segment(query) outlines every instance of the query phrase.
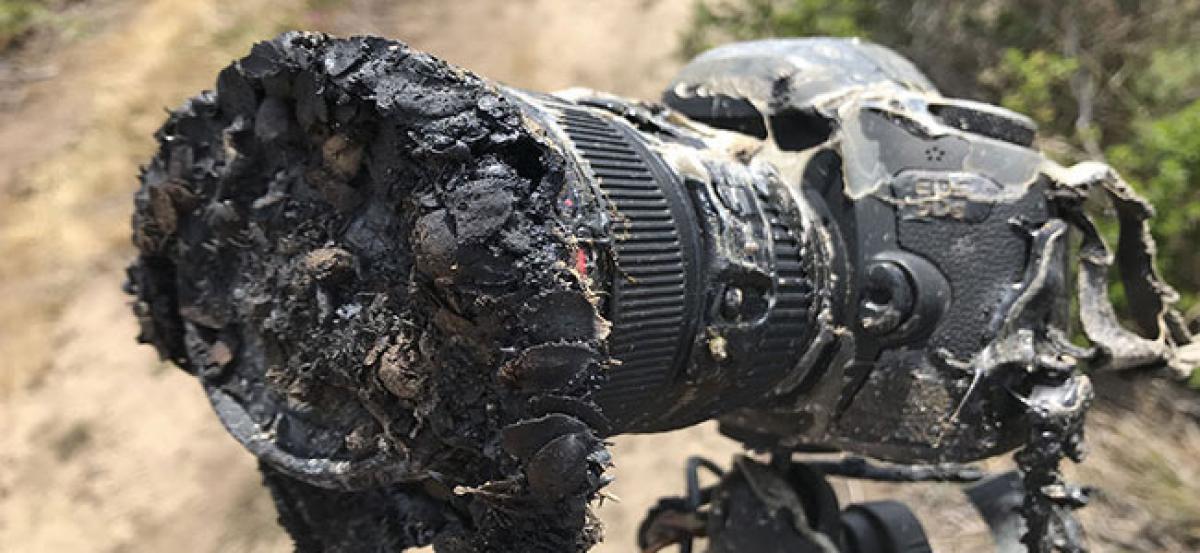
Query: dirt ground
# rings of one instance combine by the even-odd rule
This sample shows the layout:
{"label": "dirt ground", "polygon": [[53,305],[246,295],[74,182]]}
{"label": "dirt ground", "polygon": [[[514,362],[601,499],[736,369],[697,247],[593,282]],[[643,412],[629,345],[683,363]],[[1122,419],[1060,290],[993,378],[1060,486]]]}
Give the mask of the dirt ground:
{"label": "dirt ground", "polygon": [[[217,424],[196,382],[133,343],[136,328],[120,288],[123,267],[133,254],[128,241],[128,218],[138,165],[149,157],[163,109],[212,84],[216,71],[257,41],[289,28],[322,29],[342,34],[371,33],[396,37],[496,80],[533,89],[548,90],[579,85],[652,99],[679,64],[673,50],[693,0],[480,0],[453,2],[433,0],[240,0],[99,0],[78,4],[56,17],[54,36],[38,38],[15,56],[0,60],[0,425],[0,552],[273,552],[290,550],[251,460]],[[1109,404],[1092,418],[1093,459],[1076,472],[1078,479],[1101,485],[1109,492],[1086,512],[1098,551],[1196,551],[1200,546],[1199,463],[1200,439],[1194,398],[1167,392],[1156,401],[1129,400],[1142,414]],[[666,435],[617,438],[615,446],[617,481],[609,491],[621,501],[607,501],[600,509],[611,539],[597,550],[603,553],[633,551],[633,529],[657,496],[682,492],[682,466],[686,456],[700,453],[725,462],[738,448],[706,425]],[[902,489],[937,535],[939,552],[972,551],[987,540],[981,526],[964,514],[960,497],[951,486],[923,486]],[[887,487],[840,483],[842,498],[859,501],[895,491]]]}

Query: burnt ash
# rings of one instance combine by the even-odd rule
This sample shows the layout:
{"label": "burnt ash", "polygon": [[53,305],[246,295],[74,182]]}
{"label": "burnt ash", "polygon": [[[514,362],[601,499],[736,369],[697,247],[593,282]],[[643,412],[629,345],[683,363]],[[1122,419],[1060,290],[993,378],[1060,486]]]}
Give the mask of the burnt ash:
{"label": "burnt ash", "polygon": [[320,34],[291,33],[261,44],[220,74],[215,91],[203,93],[172,112],[157,136],[160,148],[141,174],[132,229],[139,256],[129,269],[129,286],[142,327],[141,339],[200,380],[227,429],[259,458],[285,525],[302,551],[395,550],[434,542],[438,551],[583,551],[599,539],[599,528],[587,505],[603,484],[608,456],[595,428],[606,424],[591,398],[607,363],[606,322],[599,316],[586,280],[572,269],[573,241],[555,211],[561,189],[572,185],[563,157],[494,85],[399,43],[377,38],[334,39]]}

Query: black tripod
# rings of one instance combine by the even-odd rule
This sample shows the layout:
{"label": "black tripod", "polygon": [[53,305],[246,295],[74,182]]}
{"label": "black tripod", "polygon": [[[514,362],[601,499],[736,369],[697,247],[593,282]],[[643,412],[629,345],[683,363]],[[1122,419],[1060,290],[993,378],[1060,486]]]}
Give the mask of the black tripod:
{"label": "black tripod", "polygon": [[[999,553],[1013,553],[1025,551],[1019,540],[1025,526],[1017,511],[1024,498],[1019,473],[1012,471],[990,477],[974,467],[953,464],[904,466],[874,464],[856,456],[833,461],[794,460],[790,454],[775,454],[769,463],[761,463],[748,457],[736,457],[730,470],[725,471],[712,461],[698,456],[687,459],[685,496],[663,498],[648,512],[639,529],[638,542],[643,553],[662,551],[676,544],[682,553],[692,553],[694,538],[705,537],[709,539],[709,553],[930,553],[932,549],[920,521],[905,504],[895,501],[876,501],[850,504],[842,508],[826,477],[831,476],[893,482],[975,482],[963,491],[990,528]],[[700,472],[703,468],[720,478],[716,485],[700,486]]]}

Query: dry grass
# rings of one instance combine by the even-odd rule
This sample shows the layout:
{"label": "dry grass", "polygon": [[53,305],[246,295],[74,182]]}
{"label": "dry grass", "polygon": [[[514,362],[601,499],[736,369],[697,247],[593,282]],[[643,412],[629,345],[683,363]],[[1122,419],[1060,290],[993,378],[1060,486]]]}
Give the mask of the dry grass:
{"label": "dry grass", "polygon": [[1102,382],[1100,390],[1104,406],[1090,414],[1088,439],[1093,455],[1073,470],[1075,480],[1098,486],[1101,492],[1092,506],[1083,511],[1094,541],[1100,549],[1115,551],[1168,551],[1191,552],[1200,550],[1200,455],[1200,423],[1195,414],[1200,401],[1194,391],[1163,382],[1132,382],[1110,379]]}

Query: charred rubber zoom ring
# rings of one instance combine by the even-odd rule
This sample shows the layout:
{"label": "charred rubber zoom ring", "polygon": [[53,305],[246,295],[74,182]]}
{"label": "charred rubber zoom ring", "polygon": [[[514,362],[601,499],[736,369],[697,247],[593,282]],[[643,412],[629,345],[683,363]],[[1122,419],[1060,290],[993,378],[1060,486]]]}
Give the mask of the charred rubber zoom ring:
{"label": "charred rubber zoom ring", "polygon": [[812,260],[806,258],[806,251],[801,237],[787,224],[778,204],[765,195],[760,196],[771,234],[776,286],[775,302],[771,309],[766,329],[756,362],[758,369],[753,376],[765,381],[755,383],[754,388],[770,386],[768,379],[777,379],[779,375],[791,369],[810,338],[809,322],[812,312],[814,289],[811,272],[808,265]]}
{"label": "charred rubber zoom ring", "polygon": [[699,275],[695,232],[683,226],[690,223],[691,212],[677,177],[634,136],[634,131],[582,108],[558,104],[558,121],[591,173],[612,218],[613,266],[609,317],[613,322],[610,354],[622,363],[609,370],[609,380],[597,394],[597,400],[613,420],[614,427],[627,431],[648,430],[656,421],[648,418],[658,411],[652,407],[663,400],[662,389],[671,382],[688,358],[698,316],[697,288]]}

